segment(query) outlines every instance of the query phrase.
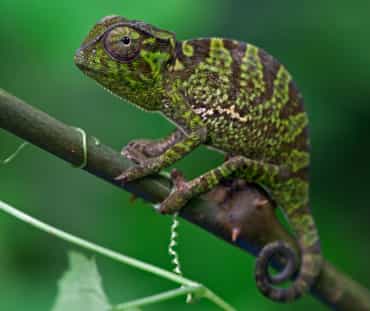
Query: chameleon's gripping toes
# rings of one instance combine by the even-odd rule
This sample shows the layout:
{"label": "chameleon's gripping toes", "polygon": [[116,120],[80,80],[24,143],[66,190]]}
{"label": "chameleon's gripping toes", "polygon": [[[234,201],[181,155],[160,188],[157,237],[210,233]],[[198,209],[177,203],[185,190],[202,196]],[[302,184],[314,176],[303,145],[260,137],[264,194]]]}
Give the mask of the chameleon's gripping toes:
{"label": "chameleon's gripping toes", "polygon": [[108,16],[99,21],[90,32],[75,56],[75,62],[80,69],[115,94],[146,110],[160,112],[178,126],[177,130],[167,138],[156,141],[137,141],[130,144],[123,152],[139,164],[118,177],[125,182],[154,173],[176,162],[201,144],[205,144],[228,155],[228,160],[218,167],[191,181],[179,183],[169,197],[161,204],[160,211],[166,213],[178,211],[189,199],[212,189],[223,179],[233,177],[243,178],[247,181],[261,184],[270,191],[271,196],[282,209],[296,235],[301,251],[300,269],[297,277],[288,289],[274,286],[292,275],[284,273],[274,277],[269,275],[268,266],[270,258],[278,252],[291,258],[291,251],[284,243],[278,242],[266,246],[257,257],[256,279],[258,287],[264,295],[277,301],[289,301],[297,298],[309,290],[320,270],[322,260],[317,230],[308,206],[309,190],[308,178],[309,156],[308,120],[303,108],[303,100],[290,75],[282,65],[266,52],[252,45],[232,40],[214,38],[176,41],[174,34],[139,21],[131,21],[118,16]]}

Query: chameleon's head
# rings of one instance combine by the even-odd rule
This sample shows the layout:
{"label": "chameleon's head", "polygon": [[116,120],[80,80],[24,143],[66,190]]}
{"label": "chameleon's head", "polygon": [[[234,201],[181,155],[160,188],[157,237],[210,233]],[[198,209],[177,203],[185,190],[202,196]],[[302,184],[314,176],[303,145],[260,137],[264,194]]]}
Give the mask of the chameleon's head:
{"label": "chameleon's head", "polygon": [[130,21],[120,16],[107,16],[100,20],[89,33],[75,55],[75,63],[83,72],[117,95],[147,110],[160,110],[160,97],[164,94],[163,82],[163,75],[175,58],[175,34],[157,28],[139,21]]}

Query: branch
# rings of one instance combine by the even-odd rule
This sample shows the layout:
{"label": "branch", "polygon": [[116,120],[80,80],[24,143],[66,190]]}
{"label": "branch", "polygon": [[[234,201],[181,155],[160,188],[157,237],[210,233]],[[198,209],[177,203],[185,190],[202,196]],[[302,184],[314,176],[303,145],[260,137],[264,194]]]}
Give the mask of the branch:
{"label": "branch", "polygon": [[[242,184],[235,189],[226,184],[218,187],[210,193],[194,200],[181,212],[180,216],[206,230],[229,243],[255,255],[267,243],[277,240],[285,240],[297,249],[296,242],[277,220],[273,206],[270,202],[264,205],[258,204],[269,199],[263,191],[255,186]],[[83,161],[82,138],[80,133],[73,128],[26,104],[19,99],[0,89],[0,127],[74,165],[80,165]],[[312,294],[321,301],[334,309],[342,311],[356,310],[363,311],[370,311],[370,292],[345,274],[339,271],[326,261],[316,284],[312,290]],[[88,136],[87,141],[88,159],[84,170],[117,186],[123,187],[113,178],[134,164],[104,144],[96,144],[94,137]],[[169,194],[171,183],[168,179],[162,176],[152,176],[127,184],[124,189],[153,204],[161,201]],[[232,242],[232,230],[236,225],[241,230],[236,243]]]}

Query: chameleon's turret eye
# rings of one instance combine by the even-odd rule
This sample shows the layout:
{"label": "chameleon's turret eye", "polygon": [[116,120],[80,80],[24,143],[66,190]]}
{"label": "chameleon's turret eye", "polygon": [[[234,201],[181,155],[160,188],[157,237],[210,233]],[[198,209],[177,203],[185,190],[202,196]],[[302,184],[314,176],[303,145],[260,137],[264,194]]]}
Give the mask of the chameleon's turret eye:
{"label": "chameleon's turret eye", "polygon": [[141,38],[140,34],[131,28],[123,26],[118,26],[109,30],[104,36],[104,47],[108,54],[114,59],[121,62],[127,62],[131,61],[139,54],[141,46]]}

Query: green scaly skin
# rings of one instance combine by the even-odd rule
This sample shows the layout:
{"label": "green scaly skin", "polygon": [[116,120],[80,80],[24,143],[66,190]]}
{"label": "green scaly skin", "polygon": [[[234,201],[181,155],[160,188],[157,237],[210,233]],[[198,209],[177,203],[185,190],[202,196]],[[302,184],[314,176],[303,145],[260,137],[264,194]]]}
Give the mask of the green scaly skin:
{"label": "green scaly skin", "polygon": [[227,39],[207,38],[184,41],[176,41],[174,34],[145,23],[116,16],[108,16],[99,21],[92,29],[75,55],[75,62],[81,70],[113,93],[148,111],[160,112],[177,126],[177,130],[167,138],[156,141],[141,140],[132,142],[123,150],[123,154],[136,161],[138,165],[122,173],[117,179],[127,182],[155,173],[181,159],[201,144],[207,145],[226,154],[228,159],[220,166],[189,182],[177,181],[175,189],[159,208],[162,213],[175,213],[193,197],[209,191],[226,178],[242,178],[249,182],[259,183],[269,190],[272,197],[282,209],[297,237],[301,251],[301,264],[297,277],[289,288],[280,288],[273,285],[291,276],[291,270],[275,277],[269,275],[267,265],[275,253],[288,254],[286,245],[281,242],[270,243],[261,252],[257,260],[256,275],[257,285],[263,294],[276,301],[291,301],[308,291],[319,273],[322,261],[318,233],[308,205],[309,194],[308,169],[310,160],[307,116],[303,108],[303,100],[289,73],[278,61],[261,49],[249,44]]}

